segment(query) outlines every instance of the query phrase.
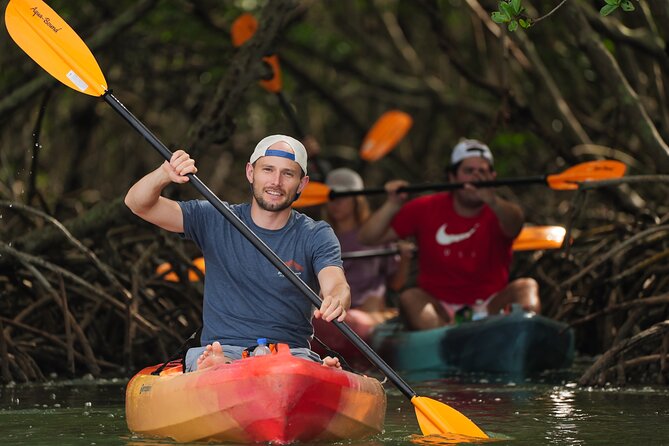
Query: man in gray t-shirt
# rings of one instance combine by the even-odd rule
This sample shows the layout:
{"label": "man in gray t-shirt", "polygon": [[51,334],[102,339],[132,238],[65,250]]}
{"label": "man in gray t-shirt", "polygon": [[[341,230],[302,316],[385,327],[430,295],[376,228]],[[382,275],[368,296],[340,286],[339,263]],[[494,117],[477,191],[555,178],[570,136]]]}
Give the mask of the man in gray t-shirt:
{"label": "man in gray t-shirt", "polygon": [[[187,174],[198,172],[194,160],[183,150],[176,151],[170,160],[138,181],[128,192],[125,201],[129,208],[140,217],[166,230],[181,233],[196,243],[203,252],[207,270],[204,294],[202,344],[207,346],[189,351],[186,359],[187,369],[203,368],[219,362],[239,358],[243,349],[252,345],[261,337],[290,345],[293,354],[315,360],[321,359],[308,348],[313,332],[311,316],[328,320],[343,320],[350,305],[350,290],[343,272],[339,244],[330,226],[323,222],[317,222],[291,209],[291,204],[308,183],[306,150],[299,141],[285,135],[271,135],[259,141],[246,167],[246,176],[254,191],[251,203],[230,206],[231,210],[311,288],[319,289],[323,301],[319,309],[314,310],[310,301],[259,252],[207,201],[176,202],[161,196],[162,190],[172,182],[180,184],[188,181]],[[328,357],[323,360],[326,365],[339,366],[338,360]]]}

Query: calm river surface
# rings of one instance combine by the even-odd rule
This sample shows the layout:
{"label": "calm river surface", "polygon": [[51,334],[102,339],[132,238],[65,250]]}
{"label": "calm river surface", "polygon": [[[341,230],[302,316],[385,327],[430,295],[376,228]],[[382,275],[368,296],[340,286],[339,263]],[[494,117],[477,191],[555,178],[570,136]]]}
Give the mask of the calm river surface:
{"label": "calm river surface", "polygon": [[[493,445],[669,445],[669,389],[644,387],[589,389],[578,388],[567,380],[548,383],[545,378],[515,382],[508,379],[468,377],[409,382],[419,395],[438,399],[462,412],[497,440]],[[21,385],[0,387],[0,445],[119,445],[154,446],[174,443],[149,441],[136,438],[127,430],[124,414],[124,394],[125,380],[108,380],[88,381],[78,380],[36,385]],[[347,442],[341,444],[360,446],[457,444],[441,438],[420,437],[412,405],[391,384],[386,384],[389,400],[385,433],[365,441]]]}

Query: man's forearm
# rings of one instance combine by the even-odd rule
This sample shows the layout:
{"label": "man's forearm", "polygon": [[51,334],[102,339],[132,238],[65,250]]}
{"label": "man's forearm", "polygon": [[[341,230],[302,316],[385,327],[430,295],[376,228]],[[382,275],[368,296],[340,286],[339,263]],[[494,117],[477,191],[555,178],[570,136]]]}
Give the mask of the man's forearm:
{"label": "man's forearm", "polygon": [[401,205],[387,201],[375,212],[374,212],[361,228],[359,232],[358,238],[361,243],[368,245],[377,245],[388,240],[382,240],[387,233],[393,218],[401,207]]}
{"label": "man's forearm", "polygon": [[136,214],[140,215],[147,212],[156,205],[164,188],[171,183],[170,179],[160,167],[145,176],[132,186],[125,197],[125,204]]}
{"label": "man's forearm", "polygon": [[516,204],[498,197],[496,197],[495,201],[489,205],[492,210],[496,215],[499,221],[500,227],[505,235],[511,238],[515,238],[521,231],[525,218],[522,209]]}

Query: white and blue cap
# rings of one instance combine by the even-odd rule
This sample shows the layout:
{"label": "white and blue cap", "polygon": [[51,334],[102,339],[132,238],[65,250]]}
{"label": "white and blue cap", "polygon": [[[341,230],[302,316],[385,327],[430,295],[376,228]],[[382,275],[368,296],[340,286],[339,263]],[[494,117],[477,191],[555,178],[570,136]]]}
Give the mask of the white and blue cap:
{"label": "white and blue cap", "polygon": [[[307,153],[303,144],[295,138],[289,136],[277,134],[278,135],[271,135],[264,138],[257,144],[251,156],[249,161],[251,164],[255,163],[258,159],[264,156],[276,156],[286,158],[294,161],[299,164],[305,175],[307,174]],[[293,153],[278,149],[271,149],[270,147],[279,142],[283,142],[289,145],[293,152]]]}
{"label": "white and blue cap", "polygon": [[452,166],[467,158],[476,157],[482,157],[489,161],[490,164],[493,165],[493,157],[492,153],[487,145],[475,139],[461,139],[454,148],[451,155],[451,164]]}

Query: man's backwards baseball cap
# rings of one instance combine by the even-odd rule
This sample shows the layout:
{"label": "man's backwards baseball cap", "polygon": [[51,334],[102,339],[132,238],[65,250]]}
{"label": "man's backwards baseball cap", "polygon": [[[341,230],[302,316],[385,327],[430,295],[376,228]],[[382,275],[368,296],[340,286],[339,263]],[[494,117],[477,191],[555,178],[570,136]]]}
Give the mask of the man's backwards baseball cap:
{"label": "man's backwards baseball cap", "polygon": [[463,139],[453,149],[451,156],[451,164],[452,166],[467,158],[476,157],[482,157],[488,160],[492,166],[493,162],[493,156],[488,146],[480,141],[472,139]]}
{"label": "man's backwards baseball cap", "polygon": [[[256,162],[260,157],[267,156],[276,156],[286,158],[294,161],[299,164],[305,175],[307,174],[307,153],[303,144],[296,139],[285,135],[271,135],[262,139],[256,146],[250,158],[249,162],[252,164]],[[271,146],[279,142],[284,142],[290,146],[294,153],[287,152],[279,149],[270,149]]]}

